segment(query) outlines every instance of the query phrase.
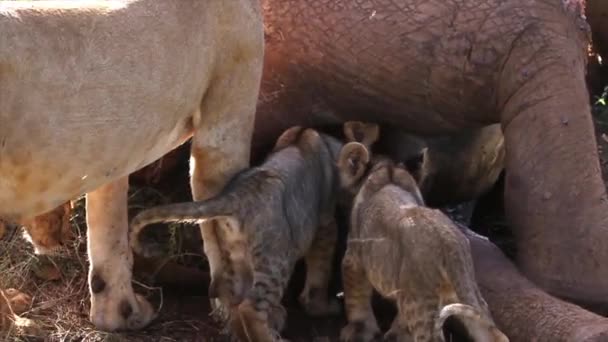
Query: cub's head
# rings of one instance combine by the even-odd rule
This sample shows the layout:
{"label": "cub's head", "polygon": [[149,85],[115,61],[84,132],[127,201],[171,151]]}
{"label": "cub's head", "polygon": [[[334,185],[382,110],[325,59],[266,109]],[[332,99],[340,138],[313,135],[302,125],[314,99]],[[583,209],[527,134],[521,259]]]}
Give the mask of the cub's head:
{"label": "cub's head", "polygon": [[338,158],[338,165],[341,188],[352,196],[362,196],[363,199],[368,198],[387,185],[393,184],[412,194],[418,205],[425,205],[418,186],[418,181],[415,176],[424,165],[426,149],[422,151],[420,156],[416,156],[414,160],[403,163],[396,164],[389,158],[382,156],[372,156],[370,151],[364,144],[357,142],[350,142],[343,147]]}
{"label": "cub's head", "polygon": [[346,138],[346,142],[358,142],[364,145],[369,149],[372,145],[378,141],[380,133],[379,125],[373,123],[369,123],[357,121],[350,121],[344,123],[343,132]]}
{"label": "cub's head", "polygon": [[315,129],[301,126],[293,126],[282,133],[277,140],[272,151],[273,152],[277,152],[290,146],[294,146],[306,153],[313,154],[318,154],[324,150],[328,153],[328,157],[335,161],[342,146],[342,142],[332,136],[320,132]]}
{"label": "cub's head", "polygon": [[71,226],[69,221],[72,208],[71,203],[67,202],[53,210],[44,214],[35,217],[31,219],[22,220],[20,223],[24,228],[24,237],[31,242],[34,247],[35,253],[41,255],[53,255],[58,253],[73,237]]}

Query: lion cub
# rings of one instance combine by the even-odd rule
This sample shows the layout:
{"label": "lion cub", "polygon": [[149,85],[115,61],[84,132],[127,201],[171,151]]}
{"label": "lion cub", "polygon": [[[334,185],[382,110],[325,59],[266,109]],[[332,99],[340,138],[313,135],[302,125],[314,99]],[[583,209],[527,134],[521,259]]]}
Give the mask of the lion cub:
{"label": "lion cub", "polygon": [[384,297],[394,300],[398,308],[398,314],[385,336],[386,340],[407,341],[444,341],[443,324],[450,315],[461,321],[475,341],[496,341],[505,342],[509,339],[495,326],[487,306],[476,284],[468,240],[442,212],[426,207],[415,180],[406,168],[380,156],[372,161],[368,149],[360,143],[352,142],[345,145],[339,158],[339,166],[342,184],[355,195],[351,212],[350,227],[347,250],[342,265],[346,313],[349,323],[341,332],[341,341],[371,341],[380,334],[371,306],[372,289],[376,290]]}
{"label": "lion cub", "polygon": [[339,312],[339,304],[328,300],[327,290],[337,233],[334,216],[336,197],[339,184],[336,162],[342,143],[334,138],[311,129],[292,127],[280,136],[271,155],[261,165],[242,172],[233,178],[219,195],[206,201],[176,204],[148,209],[138,214],[132,221],[131,242],[135,250],[141,250],[138,240],[138,234],[145,225],[161,221],[178,221],[199,222],[210,219],[219,219],[220,228],[215,231],[223,256],[223,274],[221,279],[212,279],[209,291],[211,296],[218,296],[223,303],[229,302],[233,307],[230,314],[232,330],[241,341],[273,341],[284,325],[286,313],[280,302],[286,286],[297,260],[304,257],[307,267],[305,286],[299,300],[309,314],[318,315]]}
{"label": "lion cub", "polygon": [[74,207],[72,202],[68,201],[62,205],[48,212],[34,217],[30,219],[25,219],[18,222],[24,227],[24,238],[30,242],[34,248],[35,254],[42,255],[56,255],[63,249],[66,244],[72,240],[74,236],[70,222],[70,217]]}

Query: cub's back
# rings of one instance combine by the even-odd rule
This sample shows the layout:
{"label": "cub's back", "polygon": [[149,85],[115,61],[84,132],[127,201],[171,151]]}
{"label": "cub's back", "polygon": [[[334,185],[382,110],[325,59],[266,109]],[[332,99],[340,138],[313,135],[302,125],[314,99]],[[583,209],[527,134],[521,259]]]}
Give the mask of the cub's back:
{"label": "cub's back", "polygon": [[370,278],[380,292],[389,295],[397,290],[418,296],[426,293],[434,297],[434,291],[446,281],[451,274],[461,274],[466,275],[472,272],[470,267],[471,259],[468,250],[468,240],[446,216],[438,210],[417,206],[403,194],[389,187],[377,193],[361,213],[365,213],[361,220],[362,225],[358,237],[363,262]]}

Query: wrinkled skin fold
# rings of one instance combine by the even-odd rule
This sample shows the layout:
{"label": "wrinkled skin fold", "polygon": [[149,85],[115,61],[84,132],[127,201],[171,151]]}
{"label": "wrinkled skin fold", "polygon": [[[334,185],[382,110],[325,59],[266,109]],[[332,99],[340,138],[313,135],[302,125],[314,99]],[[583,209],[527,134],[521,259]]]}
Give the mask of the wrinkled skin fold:
{"label": "wrinkled skin fold", "polygon": [[608,208],[605,189],[601,176],[585,81],[586,53],[589,30],[580,8],[575,1],[501,1],[497,0],[431,1],[398,0],[330,1],[262,0],[265,19],[266,47],[265,64],[253,148],[260,149],[284,129],[295,124],[320,125],[352,120],[372,121],[395,126],[423,136],[439,135],[499,123],[504,133],[506,176],[505,204],[508,218],[513,228],[518,249],[517,266],[533,282],[554,295],[598,309],[606,308],[608,301],[608,261]]}
{"label": "wrinkled skin fold", "polygon": [[495,321],[509,337],[511,341],[560,341],[599,342],[608,340],[608,319],[592,313],[570,303],[565,302],[547,294],[526,279],[493,243],[482,237],[465,229],[465,233],[470,243],[476,271],[476,277],[483,295],[488,303]]}

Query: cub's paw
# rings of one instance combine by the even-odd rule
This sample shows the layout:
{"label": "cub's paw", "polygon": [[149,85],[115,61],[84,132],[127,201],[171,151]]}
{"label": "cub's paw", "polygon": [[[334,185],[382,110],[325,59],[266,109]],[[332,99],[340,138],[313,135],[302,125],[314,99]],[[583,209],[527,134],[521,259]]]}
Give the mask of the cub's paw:
{"label": "cub's paw", "polygon": [[223,324],[231,319],[232,313],[228,304],[229,303],[224,303],[218,298],[210,298],[210,303],[211,311],[210,315],[214,321],[218,323]]}
{"label": "cub's paw", "polygon": [[255,305],[250,300],[246,299],[236,308],[235,317],[231,319],[232,333],[236,335],[241,341],[249,341],[272,342],[280,340],[280,336],[277,331],[270,328],[267,315],[265,312],[256,310]]}
{"label": "cub's paw", "polygon": [[380,330],[375,322],[363,321],[356,321],[350,323],[342,329],[340,336],[340,342],[363,342],[380,341],[382,337]]}
{"label": "cub's paw", "polygon": [[299,297],[299,301],[302,306],[307,313],[312,316],[318,316],[337,315],[341,313],[341,306],[335,298],[329,299],[327,295],[326,290],[320,289],[312,289],[308,290],[304,290]]}
{"label": "cub's paw", "polygon": [[280,305],[275,305],[270,308],[268,316],[268,324],[271,329],[278,332],[282,331],[286,321],[287,317],[287,311],[283,306],[279,304]]}
{"label": "cub's paw", "polygon": [[384,342],[413,342],[413,339],[411,335],[406,331],[399,330],[395,329],[390,329],[384,334],[383,339]]}

